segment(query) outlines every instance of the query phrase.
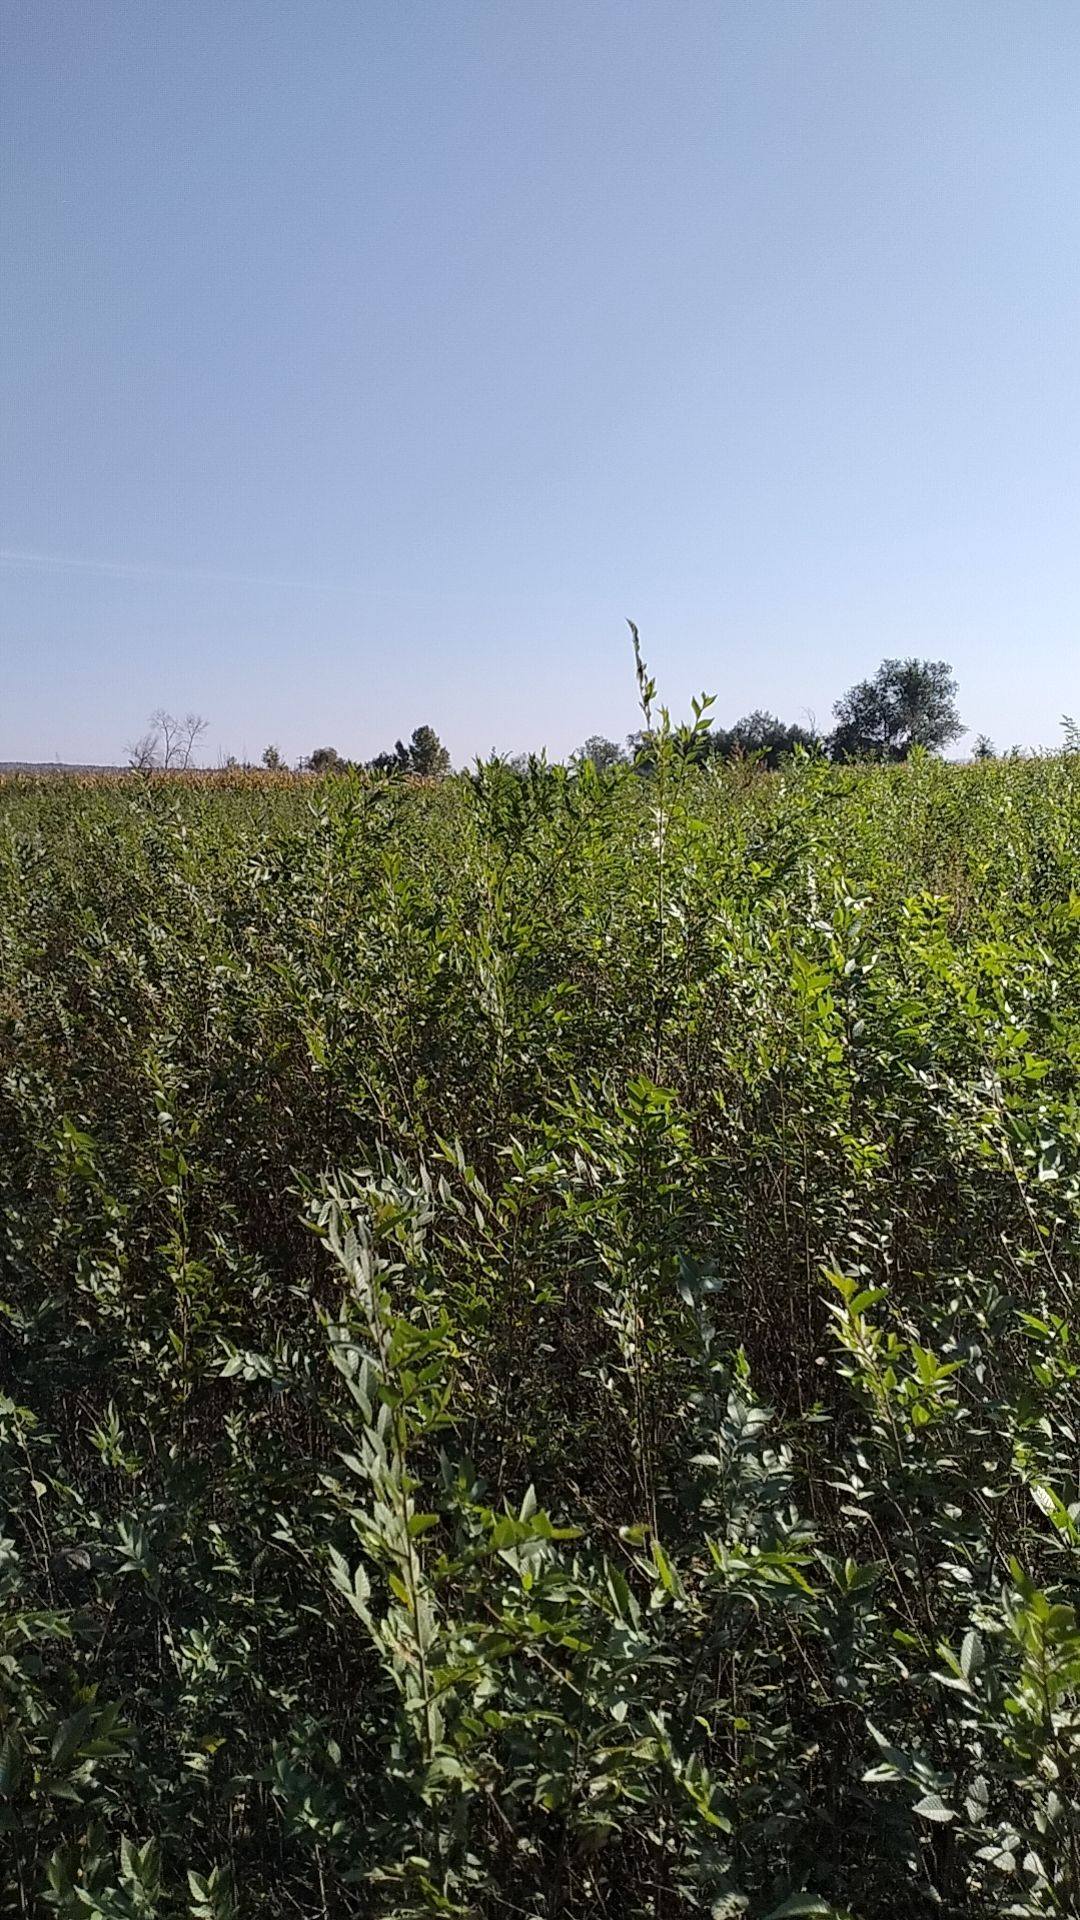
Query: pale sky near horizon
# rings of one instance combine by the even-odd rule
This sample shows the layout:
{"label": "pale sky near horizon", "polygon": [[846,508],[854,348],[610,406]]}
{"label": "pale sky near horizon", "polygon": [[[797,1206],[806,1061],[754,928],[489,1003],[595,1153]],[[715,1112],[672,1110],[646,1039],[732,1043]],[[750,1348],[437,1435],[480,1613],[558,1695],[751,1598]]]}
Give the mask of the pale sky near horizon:
{"label": "pale sky near horizon", "polygon": [[159,704],[208,714],[207,759],[279,745],[290,760],[323,743],[365,758],[429,722],[459,763],[487,750],[568,752],[594,731],[620,738],[638,721],[625,615],[639,621],[647,658],[676,716],[705,688],[724,723],[757,706],[827,725],[834,699],[892,653],[948,659],[959,677],[962,719],[1003,746],[1055,744],[1062,712],[1080,713],[1080,7],[1062,0],[312,0],[0,1],[0,759],[118,760]]}

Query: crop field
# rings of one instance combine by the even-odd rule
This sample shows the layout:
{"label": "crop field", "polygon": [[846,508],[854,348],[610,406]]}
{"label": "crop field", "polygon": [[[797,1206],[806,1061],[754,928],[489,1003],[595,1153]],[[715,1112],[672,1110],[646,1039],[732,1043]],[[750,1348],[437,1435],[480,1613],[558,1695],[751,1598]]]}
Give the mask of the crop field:
{"label": "crop field", "polygon": [[1080,1915],[1080,1348],[1071,1326],[1080,1250],[1080,756],[849,770],[804,757],[773,774],[742,764],[704,768],[664,729],[647,770],[489,766],[427,785],[359,776],[7,780],[0,800],[0,1913],[104,1920],[453,1915],[506,1920]]}

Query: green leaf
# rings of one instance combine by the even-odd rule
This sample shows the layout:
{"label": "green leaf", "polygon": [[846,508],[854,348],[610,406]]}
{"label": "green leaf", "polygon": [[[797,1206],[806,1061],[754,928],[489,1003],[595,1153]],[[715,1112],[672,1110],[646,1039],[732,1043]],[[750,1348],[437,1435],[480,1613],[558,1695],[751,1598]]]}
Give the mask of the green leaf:
{"label": "green leaf", "polygon": [[67,1719],[57,1730],[51,1743],[50,1758],[52,1766],[58,1771],[63,1771],[78,1751],[94,1716],[94,1708],[88,1705],[81,1708]]}
{"label": "green leaf", "polygon": [[965,1797],[965,1812],[970,1824],[980,1824],[986,1817],[989,1804],[989,1789],[987,1779],[980,1774],[972,1780]]}
{"label": "green leaf", "polygon": [[914,1805],[913,1810],[917,1815],[933,1822],[942,1823],[952,1821],[956,1816],[955,1811],[946,1805],[938,1793],[929,1793]]}
{"label": "green leaf", "polygon": [[9,1795],[17,1780],[21,1765],[19,1743],[15,1734],[9,1731],[0,1743],[0,1798],[5,1798]]}
{"label": "green leaf", "polygon": [[677,1583],[666,1555],[658,1540],[653,1540],[652,1545],[652,1557],[664,1589],[670,1594],[675,1594]]}
{"label": "green leaf", "polygon": [[794,1916],[818,1916],[820,1920],[850,1920],[848,1915],[820,1897],[805,1893],[797,1893],[790,1896],[767,1913],[762,1920],[794,1920]]}
{"label": "green leaf", "polygon": [[962,1672],[966,1680],[979,1672],[984,1662],[984,1650],[981,1638],[975,1630],[970,1630],[965,1636],[961,1646],[960,1663]]}

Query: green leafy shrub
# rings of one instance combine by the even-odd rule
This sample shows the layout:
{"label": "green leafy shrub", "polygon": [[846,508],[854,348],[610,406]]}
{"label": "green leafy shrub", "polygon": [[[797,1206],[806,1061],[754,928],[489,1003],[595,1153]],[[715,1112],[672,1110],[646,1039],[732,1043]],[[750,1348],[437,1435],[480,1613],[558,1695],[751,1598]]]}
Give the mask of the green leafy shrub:
{"label": "green leafy shrub", "polygon": [[1074,757],[850,770],[799,755],[776,772],[702,756],[709,707],[673,727],[641,665],[644,728],[635,764],[488,766],[443,781],[13,782],[0,791],[0,1809],[3,1913],[216,1919],[245,1915],[738,1916],[1072,1915],[1080,1910],[1079,1366],[1071,1314],[1080,1252],[1080,774]]}

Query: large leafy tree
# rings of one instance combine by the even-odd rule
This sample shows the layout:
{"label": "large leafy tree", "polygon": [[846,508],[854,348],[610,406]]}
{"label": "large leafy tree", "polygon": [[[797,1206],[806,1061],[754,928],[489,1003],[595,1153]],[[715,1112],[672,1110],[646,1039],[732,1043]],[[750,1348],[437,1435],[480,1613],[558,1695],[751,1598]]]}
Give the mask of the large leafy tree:
{"label": "large leafy tree", "polygon": [[598,772],[603,772],[623,762],[626,757],[623,748],[619,744],[601,736],[590,736],[574,757],[579,764],[590,760]]}
{"label": "large leafy tree", "polygon": [[305,764],[308,769],[317,774],[340,771],[346,764],[337,749],[327,746],[321,746],[312,751]]}
{"label": "large leafy tree", "polygon": [[369,770],[383,776],[407,774],[411,769],[410,749],[398,738],[392,751],[380,753],[367,763]]}
{"label": "large leafy tree", "polygon": [[450,757],[434,729],[425,724],[416,728],[412,734],[409,752],[410,767],[414,773],[428,777],[444,776],[450,769]]}
{"label": "large leafy tree", "polygon": [[903,761],[914,747],[918,745],[932,752],[941,750],[965,731],[956,708],[957,683],[948,662],[911,659],[885,659],[874,676],[853,686],[833,708],[837,724],[830,741],[833,758],[845,761],[858,760]]}
{"label": "large leafy tree", "polygon": [[392,751],[380,753],[367,763],[370,770],[381,775],[405,775],[410,773],[426,777],[440,777],[450,772],[450,756],[432,727],[423,725],[415,729],[408,745],[398,738]]}
{"label": "large leafy tree", "polygon": [[792,757],[799,746],[810,752],[817,744],[814,733],[795,724],[786,724],[777,716],[765,710],[756,710],[741,719],[730,729],[714,728],[708,737],[708,748],[711,753],[726,760],[754,757],[771,769]]}

